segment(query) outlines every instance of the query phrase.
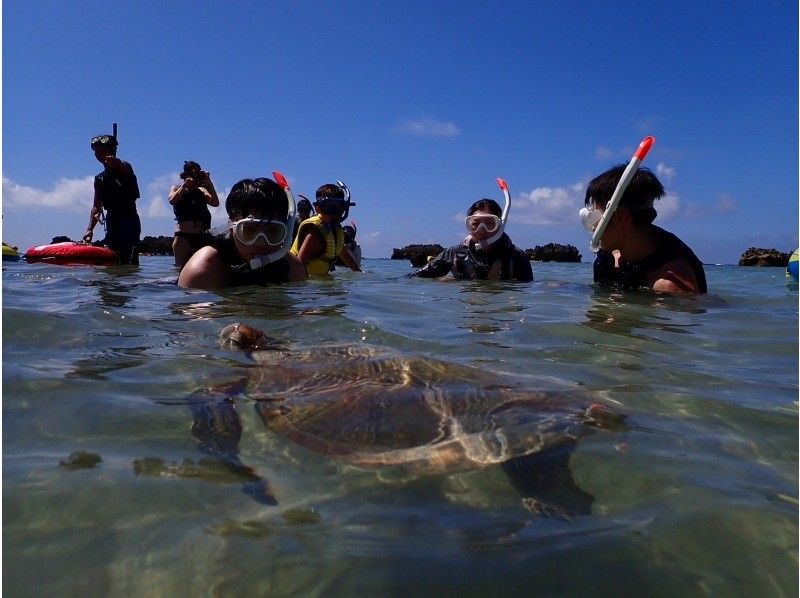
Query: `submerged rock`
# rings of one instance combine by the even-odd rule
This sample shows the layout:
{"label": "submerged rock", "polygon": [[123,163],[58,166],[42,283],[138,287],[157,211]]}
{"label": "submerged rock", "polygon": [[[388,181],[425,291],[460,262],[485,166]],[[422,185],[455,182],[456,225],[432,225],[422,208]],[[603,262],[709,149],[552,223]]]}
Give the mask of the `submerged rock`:
{"label": "submerged rock", "polygon": [[779,267],[786,267],[789,261],[790,253],[781,252],[775,249],[767,249],[750,247],[741,256],[738,263],[739,266],[756,266]]}

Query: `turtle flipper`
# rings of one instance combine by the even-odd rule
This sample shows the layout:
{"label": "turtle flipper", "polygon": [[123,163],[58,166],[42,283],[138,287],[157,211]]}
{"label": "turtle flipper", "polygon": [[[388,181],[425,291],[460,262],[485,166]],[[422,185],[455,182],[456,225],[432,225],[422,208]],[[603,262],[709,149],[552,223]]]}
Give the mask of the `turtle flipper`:
{"label": "turtle flipper", "polygon": [[538,516],[569,521],[577,516],[590,514],[594,497],[580,488],[576,483],[569,468],[568,461],[575,446],[575,442],[566,442],[547,450],[511,459],[501,464],[502,469],[508,476],[513,486],[522,497],[525,508]]}
{"label": "turtle flipper", "polygon": [[226,395],[223,399],[205,402],[199,401],[190,403],[193,419],[191,435],[198,441],[200,450],[216,459],[227,469],[238,476],[243,476],[246,480],[241,487],[243,492],[261,504],[276,505],[277,501],[272,492],[268,482],[257,474],[253,468],[242,463],[239,456],[239,443],[243,432],[240,418],[233,401]]}

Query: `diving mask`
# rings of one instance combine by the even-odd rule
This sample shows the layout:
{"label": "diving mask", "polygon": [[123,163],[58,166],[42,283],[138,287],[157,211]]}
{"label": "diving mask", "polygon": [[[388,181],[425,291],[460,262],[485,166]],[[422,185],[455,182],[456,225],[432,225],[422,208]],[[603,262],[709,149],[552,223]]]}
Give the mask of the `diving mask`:
{"label": "diving mask", "polygon": [[579,215],[582,223],[587,232],[593,233],[598,224],[603,217],[604,211],[593,207],[585,207],[579,210]]}
{"label": "diving mask", "polygon": [[231,223],[231,227],[234,237],[240,242],[245,245],[250,246],[256,243],[260,237],[267,244],[273,246],[278,246],[282,244],[286,238],[287,234],[287,227],[285,222],[272,220],[265,220],[248,217]]}
{"label": "diving mask", "polygon": [[495,233],[500,227],[502,223],[501,218],[491,214],[474,214],[466,218],[465,222],[467,229],[470,233],[477,233],[482,229],[489,234]]}

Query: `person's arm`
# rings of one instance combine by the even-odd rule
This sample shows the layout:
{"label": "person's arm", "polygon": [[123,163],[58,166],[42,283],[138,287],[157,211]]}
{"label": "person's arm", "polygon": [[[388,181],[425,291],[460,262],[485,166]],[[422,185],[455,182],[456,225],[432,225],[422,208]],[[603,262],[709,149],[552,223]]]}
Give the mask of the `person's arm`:
{"label": "person's arm", "polygon": [[347,267],[351,268],[351,270],[360,272],[361,270],[359,266],[356,262],[351,253],[348,247],[344,245],[338,256]]}
{"label": "person's arm", "polygon": [[86,243],[90,243],[92,240],[94,227],[100,220],[102,216],[102,201],[100,195],[96,186],[95,187],[93,204],[90,213],[90,217],[89,224],[82,239]]}
{"label": "person's arm", "polygon": [[320,233],[316,229],[312,228],[305,236],[302,240],[298,256],[303,265],[307,265],[310,260],[323,254],[326,248],[325,242]]}
{"label": "person's arm", "polygon": [[198,250],[183,267],[178,278],[178,286],[186,288],[212,289],[225,287],[230,282],[230,272],[228,267],[222,260],[216,248],[208,245]]}
{"label": "person's arm", "polygon": [[168,200],[171,205],[174,205],[180,198],[185,190],[184,184],[180,186],[172,186],[170,191],[168,195]]}
{"label": "person's arm", "polygon": [[698,282],[690,265],[686,260],[679,259],[668,262],[656,271],[649,274],[648,281],[651,285],[653,291],[673,294],[690,293],[699,293],[699,287]]}
{"label": "person's arm", "polygon": [[215,207],[219,206],[219,198],[216,190],[208,172],[203,171],[203,178],[197,182],[198,187],[203,191],[206,197],[206,201],[210,206]]}
{"label": "person's arm", "polygon": [[421,269],[406,276],[410,277],[415,276],[426,278],[432,278],[444,276],[452,270],[452,248],[445,250],[431,260]]}
{"label": "person's arm", "polygon": [[289,282],[299,282],[307,280],[308,276],[305,266],[296,255],[289,253],[287,257],[290,266],[289,277]]}

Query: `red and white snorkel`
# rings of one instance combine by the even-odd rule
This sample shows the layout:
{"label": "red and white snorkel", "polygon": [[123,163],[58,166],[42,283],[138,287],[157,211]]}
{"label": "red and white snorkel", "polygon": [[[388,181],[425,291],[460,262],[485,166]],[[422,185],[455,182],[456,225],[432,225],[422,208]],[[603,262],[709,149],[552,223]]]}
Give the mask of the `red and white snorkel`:
{"label": "red and white snorkel", "polygon": [[503,234],[510,213],[511,201],[508,185],[504,179],[498,177],[496,180],[499,187],[502,191],[505,199],[505,203],[500,220],[502,221],[496,232],[491,236],[484,240],[477,243],[484,251],[493,243],[500,239]]}
{"label": "red and white snorkel", "polygon": [[297,214],[296,203],[294,197],[288,182],[282,173],[278,171],[273,171],[274,180],[283,188],[286,194],[288,202],[288,211],[286,225],[286,238],[280,247],[273,252],[266,254],[259,255],[249,261],[249,265],[252,270],[260,268],[281,259],[288,253],[293,241],[293,232]]}
{"label": "red and white snorkel", "polygon": [[642,140],[623,173],[610,199],[605,208],[603,215],[599,221],[593,233],[590,247],[593,252],[597,252],[600,247],[600,240],[610,220],[617,208],[625,191],[641,163],[644,159],[654,143],[656,138],[648,136]]}

